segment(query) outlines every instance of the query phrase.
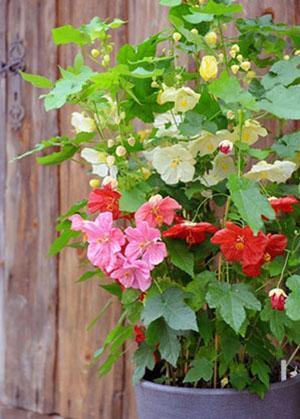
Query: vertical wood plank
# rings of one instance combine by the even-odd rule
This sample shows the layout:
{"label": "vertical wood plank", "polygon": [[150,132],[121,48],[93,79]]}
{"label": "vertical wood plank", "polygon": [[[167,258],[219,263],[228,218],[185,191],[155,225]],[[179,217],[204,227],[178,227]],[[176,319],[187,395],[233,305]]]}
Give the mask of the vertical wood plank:
{"label": "vertical wood plank", "polygon": [[[7,160],[5,173],[6,181],[4,198],[5,210],[5,253],[4,296],[3,308],[5,325],[5,381],[4,386],[5,398],[11,405],[34,411],[45,412],[53,412],[53,377],[55,357],[56,325],[56,259],[47,257],[47,251],[54,236],[53,227],[57,212],[57,170],[53,168],[38,168],[33,158],[10,164],[11,159],[18,154],[30,149],[42,138],[47,138],[57,131],[55,111],[46,115],[38,98],[40,93],[28,84],[22,83],[22,100],[25,107],[26,116],[21,130],[13,132],[6,117],[6,147],[0,148],[6,151]],[[17,33],[23,41],[26,49],[27,70],[32,73],[44,73],[53,79],[56,72],[56,51],[49,42],[51,28],[55,23],[55,0],[29,0],[21,2],[17,0],[9,0],[5,13],[1,18],[7,23],[7,45],[14,41]],[[11,88],[13,80],[8,75],[7,82],[7,101],[6,116],[12,101]],[[1,132],[1,141],[4,136]]]}
{"label": "vertical wood plank", "polygon": [[[6,78],[2,77],[0,80],[0,132],[2,133],[0,136],[0,148],[2,151],[0,154],[0,400],[4,400],[4,389],[5,367],[5,333],[4,310],[4,276],[5,230],[5,207],[4,203],[5,185],[6,161],[6,138],[5,134],[6,130]],[[0,0],[0,61],[6,61],[6,22],[5,15],[6,17],[7,0]]]}
{"label": "vertical wood plank", "polygon": [[[97,315],[108,299],[108,294],[100,290],[96,282],[90,281],[79,286],[73,283],[82,273],[76,252],[72,249],[64,251],[60,257],[59,272],[59,329],[57,375],[56,385],[57,389],[56,410],[63,416],[88,419],[97,418],[117,419],[121,417],[123,408],[124,368],[124,363],[123,359],[114,367],[112,373],[103,379],[99,379],[96,367],[92,368],[87,367],[94,351],[101,346],[106,335],[116,323],[120,313],[120,308],[117,303],[111,307],[100,323],[92,331],[86,332],[86,325]],[[72,24],[76,26],[89,22],[92,17],[97,16],[103,19],[119,17],[127,21],[127,1],[91,0],[85,5],[82,0],[58,0],[59,25]],[[89,190],[87,177],[77,163],[71,162],[61,168],[60,186],[61,190],[61,212],[67,210],[75,201],[87,196]],[[63,109],[60,113],[60,128],[62,133],[67,134],[71,132],[70,121],[70,115],[73,109]],[[60,48],[59,63],[64,67],[71,63],[75,52],[69,46]],[[117,47],[127,41],[127,27],[117,30],[114,39]]]}

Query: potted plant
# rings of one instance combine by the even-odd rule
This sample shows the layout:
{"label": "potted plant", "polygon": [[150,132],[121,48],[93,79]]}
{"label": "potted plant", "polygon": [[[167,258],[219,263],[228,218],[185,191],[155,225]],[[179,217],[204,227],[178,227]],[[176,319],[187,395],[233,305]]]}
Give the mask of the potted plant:
{"label": "potted plant", "polygon": [[120,19],[104,22],[97,18],[77,29],[69,25],[52,29],[55,44],[76,43],[80,48],[72,66],[60,70],[61,76],[55,83],[42,76],[22,73],[23,78],[38,87],[51,89],[43,97],[46,110],[57,109],[67,104],[77,105],[70,122],[74,129],[74,137],[55,137],[38,144],[32,152],[44,152],[37,160],[41,165],[60,164],[78,154],[90,179],[91,191],[86,200],[77,203],[58,220],[59,236],[49,252],[55,254],[70,245],[85,249],[90,268],[79,281],[96,278],[102,288],[120,301],[122,312],[119,320],[94,355],[94,361],[100,361],[99,374],[104,376],[122,355],[125,341],[134,342],[134,379],[140,419],[167,418],[300,418],[299,344],[300,340],[300,212],[299,197],[300,135],[288,121],[300,120],[300,28],[273,23],[271,15],[249,20],[241,17],[242,6],[230,0],[160,0],[161,5],[169,7],[170,27],[135,46],[126,43],[117,51],[115,64],[111,64],[112,44],[110,31],[124,24]]}

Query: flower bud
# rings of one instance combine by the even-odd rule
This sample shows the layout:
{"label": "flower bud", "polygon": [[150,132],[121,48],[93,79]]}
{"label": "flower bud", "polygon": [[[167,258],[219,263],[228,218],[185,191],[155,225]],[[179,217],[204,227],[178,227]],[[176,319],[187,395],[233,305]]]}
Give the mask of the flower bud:
{"label": "flower bud", "polygon": [[286,56],[285,54],[283,58],[286,62],[287,61],[291,58],[290,57],[287,53]]}
{"label": "flower bud", "polygon": [[300,50],[296,50],[294,53],[295,56],[300,56]]}
{"label": "flower bud", "polygon": [[195,28],[193,28],[193,30],[192,28],[190,32],[194,35],[198,35],[199,33],[197,29]]}
{"label": "flower bud", "polygon": [[112,167],[114,165],[115,161],[115,157],[111,155],[109,155],[108,157],[107,155],[106,162],[109,167]]}
{"label": "flower bud", "polygon": [[219,53],[218,56],[219,63],[223,63],[224,59],[224,54],[223,53]]}
{"label": "flower bud", "polygon": [[218,41],[217,35],[214,31],[210,31],[204,36],[205,42],[206,42],[208,46],[213,47],[217,44],[217,39]]}
{"label": "flower bud", "polygon": [[98,179],[91,179],[89,182],[90,187],[95,188],[97,188],[99,186],[100,182],[100,180]]}
{"label": "flower bud", "polygon": [[151,172],[148,168],[143,168],[145,167],[141,168],[141,171],[145,180],[146,180],[150,177],[152,173]]}
{"label": "flower bud", "polygon": [[251,63],[248,61],[243,61],[240,65],[240,66],[243,70],[247,72],[249,71],[251,67]]}
{"label": "flower bud", "polygon": [[133,137],[129,137],[127,141],[129,145],[133,147],[135,144],[135,138]]}
{"label": "flower bud", "polygon": [[159,88],[159,84],[155,81],[152,81],[151,86],[153,88]]}
{"label": "flower bud", "polygon": [[126,149],[125,147],[120,145],[120,147],[119,145],[116,149],[116,154],[118,157],[122,157],[126,155]]}
{"label": "flower bud", "polygon": [[231,141],[227,140],[222,140],[218,148],[220,152],[226,155],[230,154],[232,152],[233,148],[233,143]]}
{"label": "flower bud", "polygon": [[237,60],[241,63],[243,60],[243,56],[240,54],[238,54],[236,58],[237,58]]}
{"label": "flower bud", "polygon": [[115,144],[115,141],[113,139],[109,139],[107,142],[107,144],[108,148],[112,148]]}
{"label": "flower bud", "polygon": [[238,44],[234,44],[233,46],[232,44],[231,50],[237,53],[240,51],[240,48]]}
{"label": "flower bud", "polygon": [[271,303],[273,310],[283,311],[285,307],[285,303],[287,296],[283,289],[277,288],[273,288],[275,289],[270,290],[269,295]]}
{"label": "flower bud", "polygon": [[216,58],[213,56],[208,55],[203,57],[201,63],[199,71],[201,76],[206,82],[217,77],[218,71],[218,64]]}
{"label": "flower bud", "polygon": [[235,64],[231,66],[231,69],[232,73],[236,75],[238,72],[240,68],[240,66]]}
{"label": "flower bud", "polygon": [[246,76],[247,80],[251,81],[253,79],[256,77],[256,73],[252,70],[248,71],[248,72]]}
{"label": "flower bud", "polygon": [[226,114],[227,119],[231,120],[235,119],[235,115],[233,111],[229,110]]}
{"label": "flower bud", "polygon": [[110,184],[112,188],[113,189],[117,189],[118,185],[118,181],[114,178],[111,176],[107,176],[103,179],[102,183],[102,187],[103,186]]}
{"label": "flower bud", "polygon": [[108,66],[110,63],[110,56],[107,54],[106,53],[103,57],[102,64],[104,67]]}
{"label": "flower bud", "polygon": [[228,385],[229,382],[228,377],[223,377],[221,381],[221,387],[223,388]]}
{"label": "flower bud", "polygon": [[182,36],[179,32],[174,32],[172,36],[172,37],[175,42],[179,42],[181,40]]}
{"label": "flower bud", "polygon": [[91,55],[94,59],[95,58],[99,57],[100,53],[101,52],[97,49],[92,49],[91,51]]}

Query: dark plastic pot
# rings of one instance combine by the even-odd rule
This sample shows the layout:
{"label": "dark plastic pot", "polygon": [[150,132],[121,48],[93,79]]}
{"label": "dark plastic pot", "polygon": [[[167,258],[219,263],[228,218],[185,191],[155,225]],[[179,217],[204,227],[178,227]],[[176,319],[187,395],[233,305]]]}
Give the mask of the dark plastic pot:
{"label": "dark plastic pot", "polygon": [[272,384],[264,400],[245,391],[239,392],[232,389],[202,389],[182,388],[156,384],[147,381],[143,381],[136,386],[136,395],[138,414],[139,419],[256,419],[300,419],[300,374],[297,377],[281,383]]}

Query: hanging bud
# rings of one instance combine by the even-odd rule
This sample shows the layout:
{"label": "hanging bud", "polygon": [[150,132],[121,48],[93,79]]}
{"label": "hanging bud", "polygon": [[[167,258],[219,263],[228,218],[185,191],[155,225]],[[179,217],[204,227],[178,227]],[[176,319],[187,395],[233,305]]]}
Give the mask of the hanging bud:
{"label": "hanging bud", "polygon": [[108,148],[112,148],[115,144],[115,141],[113,139],[109,139],[107,142],[107,144]]}
{"label": "hanging bud", "polygon": [[120,145],[120,147],[119,145],[116,149],[116,154],[118,157],[122,157],[126,155],[126,151],[125,147]]}
{"label": "hanging bud", "polygon": [[181,40],[182,36],[179,32],[174,32],[172,36],[172,37],[175,42],[179,42]]}
{"label": "hanging bud", "polygon": [[277,288],[273,288],[269,293],[269,295],[271,303],[273,310],[283,311],[285,307],[285,303],[287,296],[283,289]]}
{"label": "hanging bud", "polygon": [[114,165],[115,161],[115,157],[111,155],[109,155],[108,157],[107,155],[106,162],[108,166],[108,167],[112,167]]}
{"label": "hanging bud", "polygon": [[100,184],[100,180],[98,179],[91,179],[89,182],[90,187],[95,188],[97,188]]}
{"label": "hanging bud", "polygon": [[156,81],[152,81],[151,86],[153,88],[159,88],[160,86],[159,85]]}
{"label": "hanging bud", "polygon": [[206,42],[208,46],[212,47],[216,46],[218,38],[216,32],[212,31],[210,31],[204,36],[205,42]]}
{"label": "hanging bud", "polygon": [[220,152],[226,155],[230,154],[232,152],[233,148],[233,143],[231,141],[227,140],[222,140],[218,148]]}
{"label": "hanging bud", "polygon": [[285,55],[284,55],[283,59],[286,61],[290,60],[290,56],[287,54]]}
{"label": "hanging bud", "polygon": [[198,35],[199,33],[197,29],[195,28],[193,28],[193,30],[192,28],[190,32],[194,35]]}
{"label": "hanging bud", "polygon": [[249,71],[251,67],[251,63],[248,61],[243,61],[240,65],[240,66],[243,70],[247,72]]}
{"label": "hanging bud", "polygon": [[135,144],[135,138],[133,137],[129,137],[127,141],[129,145],[133,147]]}
{"label": "hanging bud", "polygon": [[227,119],[231,120],[235,119],[235,115],[233,111],[229,110],[226,114]]}
{"label": "hanging bud", "polygon": [[236,75],[238,72],[240,68],[240,66],[235,64],[231,66],[231,69],[232,73]]}
{"label": "hanging bud", "polygon": [[208,55],[203,57],[201,63],[199,71],[201,76],[206,82],[217,77],[218,71],[218,64],[216,58],[213,56]]}
{"label": "hanging bud", "polygon": [[100,51],[97,49],[92,49],[91,52],[91,56],[94,58],[98,58],[100,54]]}
{"label": "hanging bud", "polygon": [[219,63],[223,63],[224,59],[224,54],[223,53],[219,53],[218,56]]}
{"label": "hanging bud", "polygon": [[300,50],[296,50],[294,53],[295,56],[300,56]]}
{"label": "hanging bud", "polygon": [[237,60],[241,63],[243,60],[243,56],[240,54],[238,54],[236,58],[237,58]]}

